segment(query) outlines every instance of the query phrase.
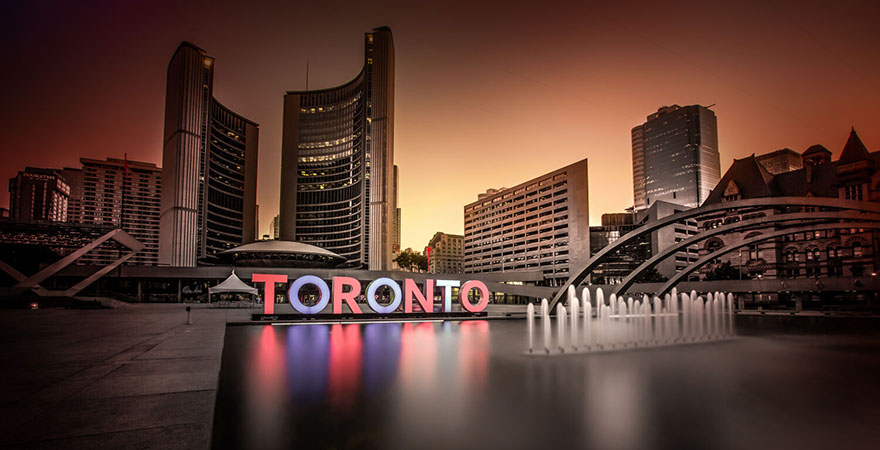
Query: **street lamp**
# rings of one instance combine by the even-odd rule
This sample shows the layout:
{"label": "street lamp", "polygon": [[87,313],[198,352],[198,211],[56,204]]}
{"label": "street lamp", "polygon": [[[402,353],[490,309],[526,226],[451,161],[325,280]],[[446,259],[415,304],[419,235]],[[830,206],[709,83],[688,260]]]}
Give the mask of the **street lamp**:
{"label": "street lamp", "polygon": [[739,266],[738,270],[739,274],[739,280],[742,281],[742,248],[740,248],[739,251]]}

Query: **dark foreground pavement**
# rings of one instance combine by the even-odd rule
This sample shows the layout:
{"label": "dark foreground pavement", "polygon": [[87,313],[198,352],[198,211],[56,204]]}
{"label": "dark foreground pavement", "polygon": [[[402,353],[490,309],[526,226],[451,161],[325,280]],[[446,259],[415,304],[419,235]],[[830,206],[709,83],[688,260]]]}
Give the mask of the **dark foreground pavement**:
{"label": "dark foreground pavement", "polygon": [[185,305],[134,305],[118,309],[90,311],[66,310],[0,310],[0,448],[209,448],[211,429],[228,310],[193,307],[192,325],[186,325]]}

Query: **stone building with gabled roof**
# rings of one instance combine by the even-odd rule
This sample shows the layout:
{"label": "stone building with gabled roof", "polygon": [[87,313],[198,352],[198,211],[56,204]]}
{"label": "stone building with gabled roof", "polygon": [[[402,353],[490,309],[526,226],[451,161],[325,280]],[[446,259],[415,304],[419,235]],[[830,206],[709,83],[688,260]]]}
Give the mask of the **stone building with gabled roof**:
{"label": "stone building with gabled roof", "polygon": [[[776,174],[769,173],[755,155],[734,161],[702,206],[740,200],[773,197],[817,197],[876,202],[880,202],[880,151],[869,152],[853,128],[838,158],[833,161],[831,151],[820,145],[813,145],[802,152],[803,168]],[[713,279],[731,277],[731,266],[735,275],[744,278],[815,278],[818,284],[823,277],[852,277],[855,283],[860,277],[875,276],[880,267],[880,237],[876,231],[858,229],[844,230],[829,229],[806,233],[796,233],[756,244],[739,252],[733,252],[701,268],[701,279]],[[799,212],[792,208],[776,207],[721,212],[701,218],[699,227],[704,230],[735,222],[784,213]],[[700,254],[705,255],[725,246],[771,231],[782,229],[777,225],[769,225],[728,233],[708,239],[701,244]],[[819,208],[795,208],[806,212]]]}

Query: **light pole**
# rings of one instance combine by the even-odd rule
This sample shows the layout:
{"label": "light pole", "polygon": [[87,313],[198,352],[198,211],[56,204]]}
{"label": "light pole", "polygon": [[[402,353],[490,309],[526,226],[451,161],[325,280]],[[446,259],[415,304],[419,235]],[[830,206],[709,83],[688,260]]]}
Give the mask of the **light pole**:
{"label": "light pole", "polygon": [[738,270],[739,274],[739,280],[742,281],[742,248],[740,248],[739,251],[739,266]]}

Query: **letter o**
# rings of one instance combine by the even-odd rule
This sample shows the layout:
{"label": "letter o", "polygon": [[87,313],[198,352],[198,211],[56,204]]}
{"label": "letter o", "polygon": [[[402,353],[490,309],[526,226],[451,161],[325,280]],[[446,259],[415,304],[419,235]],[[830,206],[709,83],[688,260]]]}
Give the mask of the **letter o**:
{"label": "letter o", "polygon": [[[313,275],[307,275],[297,278],[291,285],[288,292],[288,300],[292,307],[297,311],[303,314],[315,314],[321,312],[329,304],[330,298],[330,292],[329,287],[325,281]],[[299,300],[298,295],[300,288],[307,284],[311,284],[317,287],[320,292],[320,300],[313,306],[306,306]]]}
{"label": "letter o", "polygon": [[[478,280],[470,280],[463,284],[460,289],[460,302],[463,308],[471,313],[475,313],[483,311],[489,303],[489,293],[488,289],[484,283]],[[472,305],[468,299],[468,294],[472,289],[477,289],[480,293],[481,297],[480,301],[476,306]]]}
{"label": "letter o", "polygon": [[[368,286],[366,294],[367,301],[371,309],[377,313],[384,314],[390,313],[396,310],[401,303],[402,295],[400,286],[390,278],[382,277],[371,282]],[[386,306],[383,306],[376,301],[375,294],[378,288],[384,286],[390,287],[393,293],[393,297],[391,303]]]}

